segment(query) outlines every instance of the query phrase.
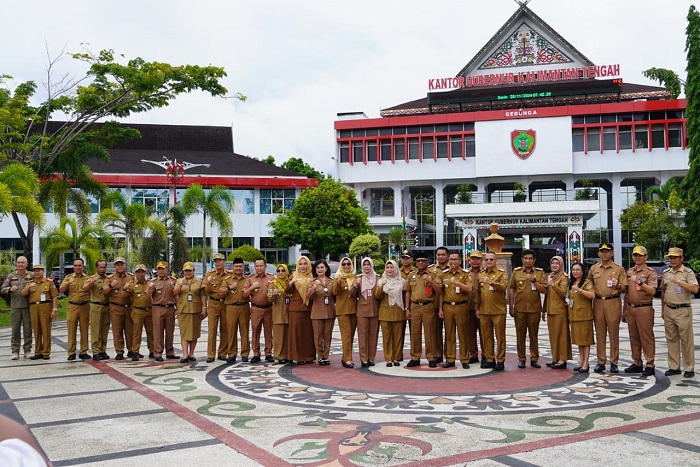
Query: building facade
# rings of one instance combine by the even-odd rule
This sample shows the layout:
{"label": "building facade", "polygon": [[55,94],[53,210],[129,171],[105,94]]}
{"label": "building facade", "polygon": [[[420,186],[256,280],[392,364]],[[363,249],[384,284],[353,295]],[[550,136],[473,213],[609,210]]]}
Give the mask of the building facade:
{"label": "building facade", "polygon": [[540,264],[548,266],[550,256],[562,254],[570,261],[594,258],[599,242],[614,242],[616,259],[628,257],[633,238],[619,226],[619,216],[624,209],[645,193],[646,189],[686,175],[688,162],[684,99],[671,99],[664,88],[623,82],[619,64],[595,65],[525,5],[521,5],[476,56],[453,77],[429,79],[427,96],[382,110],[380,118],[368,118],[362,113],[342,113],[335,122],[337,149],[336,166],[339,178],[354,187],[377,233],[384,234],[397,227],[407,229],[409,246],[431,250],[440,245],[467,250],[482,248],[491,223],[498,223],[506,242],[505,251],[518,252],[528,247],[539,251]]}

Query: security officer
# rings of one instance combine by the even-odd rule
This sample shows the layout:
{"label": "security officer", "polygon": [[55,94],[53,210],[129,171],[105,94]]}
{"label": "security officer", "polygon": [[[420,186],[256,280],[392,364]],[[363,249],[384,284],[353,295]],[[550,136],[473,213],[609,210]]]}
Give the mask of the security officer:
{"label": "security officer", "polygon": [[[225,269],[225,258],[223,254],[219,253],[214,253],[213,260],[215,269],[207,272],[204,278],[204,290],[208,298],[208,331],[207,362],[212,363],[217,355],[219,360],[225,361],[226,357],[228,342],[225,320],[225,311],[224,298],[217,297],[224,280],[230,275]],[[216,341],[218,329],[220,342],[217,353]]]}
{"label": "security officer", "polygon": [[76,343],[78,324],[80,327],[80,344],[79,359],[86,360],[92,358],[88,354],[89,339],[88,334],[90,314],[90,297],[88,292],[84,290],[85,285],[88,281],[88,277],[84,272],[84,261],[80,258],[73,260],[73,273],[66,275],[59,289],[60,293],[65,294],[67,291],[68,297],[67,324],[68,336],[68,360],[76,360]]}
{"label": "security officer", "polygon": [[[469,362],[471,364],[479,362],[478,353],[480,347],[482,352],[482,362],[485,361],[483,354],[483,336],[480,329],[480,320],[477,316],[477,311],[479,307],[479,289],[476,285],[473,291],[468,294],[468,301],[467,306],[469,314],[467,333],[470,357]],[[469,267],[468,271],[474,285],[478,284],[478,275],[481,270],[483,261],[483,254],[478,250],[472,250],[469,254]]]}
{"label": "security officer", "polygon": [[126,272],[126,260],[122,257],[116,257],[114,263],[115,272],[107,277],[104,282],[103,291],[104,296],[109,302],[110,320],[111,320],[113,340],[116,353],[115,360],[123,360],[125,346],[127,349],[127,356],[131,358],[133,357],[129,348],[132,342],[133,336],[133,322],[131,316],[131,309],[128,294],[122,289],[125,285],[133,280],[133,274]]}
{"label": "security officer", "polygon": [[681,374],[680,365],[681,351],[685,371],[683,375],[686,379],[694,377],[694,340],[691,302],[692,294],[698,293],[698,282],[692,270],[683,265],[683,249],[674,247],[669,249],[667,256],[671,267],[664,270],[662,282],[662,312],[668,349],[668,359],[669,369],[665,372],[666,376]]}
{"label": "security officer", "polygon": [[155,360],[159,362],[164,361],[162,355],[165,350],[166,359],[179,359],[174,350],[174,332],[176,316],[176,298],[173,291],[176,280],[168,276],[168,263],[164,261],[157,261],[157,277],[152,280],[153,286],[147,291],[152,301],[152,310],[154,345],[154,352]]}
{"label": "security officer", "polygon": [[[440,297],[436,296],[434,302],[436,316],[435,321],[435,359],[436,363],[442,363],[445,355],[445,349],[443,336],[444,320],[440,315],[440,307],[438,301]],[[448,263],[449,252],[447,248],[443,246],[436,248],[435,258],[437,263],[431,264],[428,268],[428,272],[433,275],[436,275],[449,268],[449,261]]]}
{"label": "security officer", "polygon": [[411,321],[410,330],[411,359],[406,366],[415,367],[420,365],[420,359],[423,352],[423,333],[425,337],[425,355],[431,369],[437,367],[435,344],[435,320],[436,316],[434,304],[435,296],[441,294],[442,284],[442,276],[441,272],[430,274],[428,270],[428,258],[424,252],[417,252],[416,257],[417,271],[409,276],[404,288],[406,295],[405,305],[406,309],[406,318]]}
{"label": "security officer", "polygon": [[251,300],[252,348],[254,355],[250,361],[256,363],[261,361],[260,342],[260,334],[264,328],[264,350],[266,362],[274,362],[274,358],[272,355],[273,342],[272,337],[272,304],[267,298],[269,286],[274,279],[273,275],[266,272],[266,263],[264,259],[260,258],[255,260],[254,265],[255,273],[247,278],[242,291],[243,298]]}
{"label": "security officer", "polygon": [[601,243],[598,252],[601,262],[593,265],[589,271],[588,278],[592,283],[596,297],[593,303],[594,319],[596,336],[597,356],[598,363],[594,368],[594,372],[599,373],[604,372],[607,359],[606,350],[606,337],[610,336],[610,373],[618,373],[619,345],[619,326],[621,321],[622,311],[621,293],[627,290],[628,285],[626,271],[619,265],[613,262],[613,245],[608,243]]}
{"label": "security officer", "polygon": [[461,363],[464,369],[469,368],[469,354],[467,338],[468,316],[468,295],[473,289],[472,279],[468,272],[461,267],[462,258],[459,252],[450,252],[448,261],[449,267],[442,271],[443,294],[441,295],[442,307],[442,312],[440,317],[444,319],[445,333],[445,348],[446,360],[442,367],[446,368],[455,367],[457,336],[459,339],[459,351]]}
{"label": "security officer", "polygon": [[521,257],[523,266],[514,269],[509,284],[509,296],[510,314],[515,320],[517,349],[519,362],[518,368],[525,368],[526,352],[526,335],[529,334],[530,340],[530,363],[532,367],[541,368],[539,361],[538,333],[542,310],[542,303],[541,294],[546,291],[546,280],[544,272],[541,268],[535,268],[536,253],[530,249],[524,249]]}
{"label": "security officer", "polygon": [[[481,364],[481,368],[493,368],[497,371],[503,371],[505,359],[506,297],[506,291],[508,283],[506,271],[496,266],[496,253],[488,252],[484,256],[485,269],[478,274],[480,301],[477,317],[479,318],[484,342],[483,352],[486,360]],[[494,356],[494,333],[498,350]]]}
{"label": "security officer", "polygon": [[[645,376],[652,376],[655,372],[655,348],[653,299],[656,292],[657,280],[657,273],[646,265],[647,251],[644,246],[635,246],[632,254],[635,265],[627,271],[628,286],[625,296],[622,322],[627,321],[633,364],[624,370],[625,373],[641,373]],[[642,350],[646,359],[646,367],[642,367]]]}
{"label": "security officer", "polygon": [[16,270],[8,275],[4,282],[0,291],[5,296],[10,296],[11,322],[11,342],[12,360],[18,360],[21,338],[23,335],[24,343],[24,358],[30,358],[32,347],[32,329],[29,308],[29,302],[26,296],[21,293],[27,282],[33,280],[33,275],[27,272],[28,262],[26,256],[19,256],[16,260]]}
{"label": "security officer", "polygon": [[132,357],[132,361],[139,361],[139,352],[142,339],[142,331],[145,326],[147,339],[147,346],[151,355],[155,355],[154,336],[154,330],[152,312],[152,306],[151,293],[155,283],[146,280],[146,274],[147,270],[146,266],[142,264],[138,264],[135,269],[135,279],[124,286],[124,291],[131,296],[131,313],[133,324],[133,337],[130,346]]}
{"label": "security officer", "polygon": [[106,352],[106,346],[110,324],[109,304],[108,299],[103,293],[103,288],[107,279],[106,271],[107,265],[106,260],[98,260],[95,264],[97,273],[90,277],[84,286],[84,291],[90,293],[90,331],[92,351],[92,358],[97,361],[109,359],[110,357]]}
{"label": "security officer", "polygon": [[228,340],[227,351],[227,363],[235,363],[238,352],[238,334],[240,331],[241,343],[241,356],[243,362],[249,362],[250,346],[249,330],[250,324],[250,307],[249,300],[243,297],[243,290],[246,278],[244,275],[244,263],[242,258],[234,258],[233,263],[233,273],[225,278],[220,289],[219,298],[225,298],[226,314],[225,322],[227,328],[226,332]]}
{"label": "security officer", "polygon": [[58,291],[53,281],[48,279],[44,275],[45,267],[40,264],[33,265],[33,280],[26,283],[21,293],[22,296],[28,296],[30,315],[35,341],[35,354],[29,359],[34,360],[42,359],[49,360],[51,351],[51,340],[52,320],[57,319],[58,303]]}

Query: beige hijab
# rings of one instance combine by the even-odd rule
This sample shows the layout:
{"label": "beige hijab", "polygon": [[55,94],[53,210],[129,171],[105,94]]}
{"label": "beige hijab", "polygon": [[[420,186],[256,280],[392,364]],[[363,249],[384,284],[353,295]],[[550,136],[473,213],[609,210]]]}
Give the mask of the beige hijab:
{"label": "beige hijab", "polygon": [[[298,259],[296,263],[296,268],[292,278],[296,278],[294,285],[299,293],[303,301],[304,305],[308,305],[309,300],[307,296],[308,288],[310,283],[313,279],[312,270],[312,264],[308,257],[302,255]],[[305,274],[301,272],[299,265],[300,261],[305,259],[308,265],[307,271]]]}
{"label": "beige hijab", "polygon": [[362,296],[366,299],[368,298],[368,291],[372,290],[376,284],[377,279],[377,275],[374,269],[373,261],[370,257],[366,257],[361,260],[361,265],[364,265],[365,261],[369,261],[371,268],[370,274],[366,274],[362,268],[361,281],[361,292]]}
{"label": "beige hijab", "polygon": [[402,309],[404,308],[403,297],[403,290],[405,281],[401,276],[398,264],[394,260],[390,260],[385,264],[392,264],[394,267],[394,274],[390,276],[385,269],[382,278],[386,283],[383,286],[383,291],[387,294],[390,307],[391,306],[397,305]]}

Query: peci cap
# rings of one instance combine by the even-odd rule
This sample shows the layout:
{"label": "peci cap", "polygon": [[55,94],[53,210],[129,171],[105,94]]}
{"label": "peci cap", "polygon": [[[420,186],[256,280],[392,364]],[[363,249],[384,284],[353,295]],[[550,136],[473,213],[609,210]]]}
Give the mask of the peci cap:
{"label": "peci cap", "polygon": [[401,257],[404,258],[412,258],[412,256],[409,252],[408,250],[403,250]]}
{"label": "peci cap", "polygon": [[114,264],[121,262],[125,264],[126,264],[126,260],[122,257],[116,257],[114,261]]}
{"label": "peci cap", "polygon": [[233,263],[231,264],[244,264],[244,262],[242,258],[238,257],[233,259]]}
{"label": "peci cap", "polygon": [[483,255],[481,251],[477,250],[474,250],[470,252],[469,257],[472,258],[483,258]]}
{"label": "peci cap", "polygon": [[644,256],[647,256],[647,250],[644,246],[638,245],[639,246],[635,246],[632,253],[633,255],[636,254]]}
{"label": "peci cap", "polygon": [[168,263],[165,261],[158,261],[157,264],[157,269],[163,269],[168,268]]}
{"label": "peci cap", "polygon": [[185,262],[183,266],[183,271],[188,270],[194,270],[194,266],[193,263],[189,262]]}
{"label": "peci cap", "polygon": [[225,260],[225,258],[222,253],[215,253],[212,257],[213,260],[218,260],[216,259]]}
{"label": "peci cap", "polygon": [[145,265],[143,264],[139,264],[135,267],[134,272],[142,271],[147,272],[147,269]]}
{"label": "peci cap", "polygon": [[599,251],[602,250],[613,250],[613,245],[610,243],[604,243],[606,242],[599,244]]}
{"label": "peci cap", "polygon": [[34,266],[33,264],[32,270],[38,269],[45,270],[45,266],[41,264],[35,264]]}
{"label": "peci cap", "polygon": [[668,253],[664,256],[669,257],[682,257],[683,255],[683,249],[676,247],[673,247],[669,248]]}

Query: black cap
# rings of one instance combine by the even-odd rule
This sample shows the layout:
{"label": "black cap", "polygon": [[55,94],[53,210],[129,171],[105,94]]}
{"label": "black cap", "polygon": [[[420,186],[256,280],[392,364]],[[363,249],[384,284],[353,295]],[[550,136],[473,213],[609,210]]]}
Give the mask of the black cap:
{"label": "black cap", "polygon": [[237,257],[233,259],[233,263],[231,264],[244,264],[243,258]]}

